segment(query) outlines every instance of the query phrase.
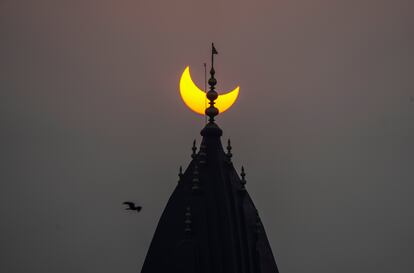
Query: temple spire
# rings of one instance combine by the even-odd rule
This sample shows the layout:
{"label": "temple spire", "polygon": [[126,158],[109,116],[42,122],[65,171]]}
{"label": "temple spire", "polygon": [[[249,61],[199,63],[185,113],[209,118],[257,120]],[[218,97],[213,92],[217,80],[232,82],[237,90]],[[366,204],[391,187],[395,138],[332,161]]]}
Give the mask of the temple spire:
{"label": "temple spire", "polygon": [[178,172],[180,179],[166,205],[160,219],[143,265],[141,273],[279,273],[262,223],[256,212],[257,210],[247,190],[245,167],[236,170],[232,161],[234,152],[230,139],[223,143],[221,139],[223,132],[214,121],[219,112],[221,106],[216,104],[217,98],[214,59],[217,52],[215,46],[211,44],[211,62],[210,79],[207,78],[209,86],[207,94],[202,95],[209,103],[205,111],[208,121],[201,130],[202,141],[189,143],[188,152],[191,156],[191,161],[186,168],[180,168]]}

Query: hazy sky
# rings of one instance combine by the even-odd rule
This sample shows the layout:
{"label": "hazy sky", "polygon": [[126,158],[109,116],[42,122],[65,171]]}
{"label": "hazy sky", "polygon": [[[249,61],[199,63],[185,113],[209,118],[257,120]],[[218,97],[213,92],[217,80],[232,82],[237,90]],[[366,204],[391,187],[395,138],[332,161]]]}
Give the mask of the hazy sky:
{"label": "hazy sky", "polygon": [[[82,273],[139,272],[160,215],[176,184],[179,165],[188,166],[192,139],[199,139],[204,120],[186,108],[179,97],[177,80],[187,64],[191,66],[194,80],[203,86],[203,62],[209,60],[210,43],[214,41],[219,52],[216,67],[219,91],[241,86],[240,97],[232,109],[217,118],[226,138],[232,138],[235,167],[246,166],[248,190],[259,210],[281,273],[349,273],[411,273],[414,267],[414,97],[414,7],[414,1],[335,1],[286,0],[282,1],[250,1],[64,0],[1,0],[0,5],[0,171],[0,272],[15,273],[37,272]],[[124,211],[121,203],[126,200],[137,201],[144,209],[137,215]]]}

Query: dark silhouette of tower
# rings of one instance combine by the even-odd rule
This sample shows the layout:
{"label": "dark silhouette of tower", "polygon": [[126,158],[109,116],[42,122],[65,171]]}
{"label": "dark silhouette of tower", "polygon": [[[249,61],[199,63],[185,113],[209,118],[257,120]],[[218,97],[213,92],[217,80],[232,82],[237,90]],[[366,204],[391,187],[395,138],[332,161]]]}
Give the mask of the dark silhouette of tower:
{"label": "dark silhouette of tower", "polygon": [[[209,82],[210,90],[206,93],[210,105],[205,112],[210,119],[201,132],[203,138],[198,152],[193,142],[193,149],[192,160],[183,174],[180,167],[179,182],[169,200],[159,222],[142,268],[142,273],[279,273],[266,235],[257,210],[246,190],[245,172],[243,166],[239,177],[231,161],[232,156],[230,139],[227,144],[227,152],[224,151],[221,141],[222,131],[214,121],[214,117],[220,113],[214,105],[218,95],[215,89],[216,82],[214,67],[212,63]],[[218,52],[213,50],[212,58]]]}

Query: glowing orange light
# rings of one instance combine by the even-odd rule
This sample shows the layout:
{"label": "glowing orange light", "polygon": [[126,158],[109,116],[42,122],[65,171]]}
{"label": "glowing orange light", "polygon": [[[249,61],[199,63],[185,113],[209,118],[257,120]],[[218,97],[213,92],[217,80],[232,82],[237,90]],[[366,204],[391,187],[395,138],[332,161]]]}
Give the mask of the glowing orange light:
{"label": "glowing orange light", "polygon": [[[206,93],[197,86],[193,81],[190,74],[189,66],[187,66],[182,75],[180,81],[180,93],[183,100],[186,105],[193,111],[199,114],[204,115],[206,107],[210,106],[206,97]],[[237,99],[239,92],[239,85],[235,89],[225,94],[219,95],[215,102],[215,108],[219,109],[219,113],[222,113],[229,109]]]}

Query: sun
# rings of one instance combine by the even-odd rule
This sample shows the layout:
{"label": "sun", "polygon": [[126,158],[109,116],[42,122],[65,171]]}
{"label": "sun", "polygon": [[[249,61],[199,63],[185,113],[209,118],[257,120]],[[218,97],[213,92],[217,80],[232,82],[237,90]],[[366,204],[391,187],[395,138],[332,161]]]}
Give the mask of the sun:
{"label": "sun", "polygon": [[[205,115],[205,110],[209,105],[207,101],[206,95],[205,91],[201,90],[193,81],[191,77],[190,70],[189,66],[187,66],[182,74],[180,81],[180,94],[182,99],[189,109],[201,115]],[[227,93],[219,95],[215,102],[215,106],[219,111],[219,113],[223,113],[227,110],[234,104],[238,97],[240,88],[238,85],[235,89]]]}

